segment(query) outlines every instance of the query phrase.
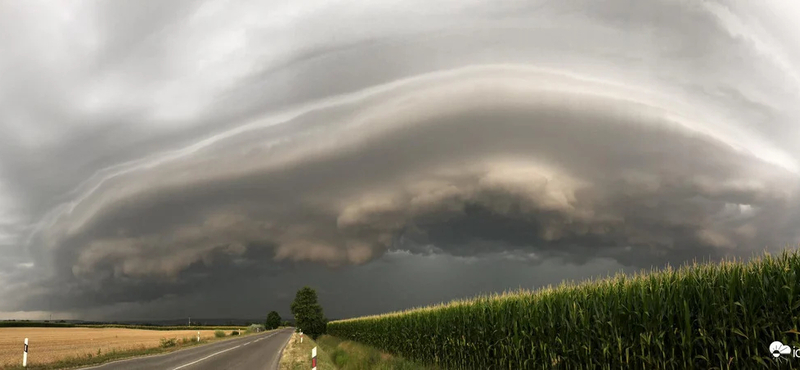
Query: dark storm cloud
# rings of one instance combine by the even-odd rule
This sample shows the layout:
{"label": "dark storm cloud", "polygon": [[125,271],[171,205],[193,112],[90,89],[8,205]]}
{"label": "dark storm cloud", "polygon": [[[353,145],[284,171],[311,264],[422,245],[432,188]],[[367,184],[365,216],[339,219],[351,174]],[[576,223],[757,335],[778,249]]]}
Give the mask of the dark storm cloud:
{"label": "dark storm cloud", "polygon": [[[14,57],[0,62],[4,88],[0,89],[0,233],[2,293],[20,298],[0,301],[2,311],[56,311],[102,316],[168,315],[197,304],[214,315],[227,309],[216,298],[231,299],[264,286],[277,293],[274,304],[287,303],[300,281],[318,285],[338,316],[364,312],[367,302],[326,292],[354,283],[353,275],[375,283],[364,291],[395,287],[417,266],[439,263],[440,269],[419,272],[453,297],[473,294],[472,285],[491,290],[555,282],[542,276],[502,274],[503,267],[566,270],[561,279],[703,258],[739,256],[798,241],[798,129],[790,123],[798,116],[794,44],[775,33],[793,26],[737,4],[654,2],[630,7],[628,2],[533,2],[521,7],[485,2],[441,2],[425,8],[411,0],[393,7],[369,3],[336,6],[301,2],[280,4],[140,3],[109,7],[63,5],[38,12],[19,3],[0,12],[5,29],[21,32],[22,38],[0,38],[0,47]],[[437,291],[426,290],[369,310],[393,309],[435,301]],[[450,279],[473,264],[497,266],[468,285]],[[27,18],[52,22],[50,27],[21,21]]]}

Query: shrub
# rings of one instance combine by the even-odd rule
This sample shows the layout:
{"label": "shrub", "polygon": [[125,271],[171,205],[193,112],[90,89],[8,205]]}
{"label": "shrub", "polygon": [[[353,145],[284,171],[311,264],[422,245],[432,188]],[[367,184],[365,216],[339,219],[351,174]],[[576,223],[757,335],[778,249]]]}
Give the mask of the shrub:
{"label": "shrub", "polygon": [[247,332],[252,333],[258,332],[262,332],[266,330],[264,326],[265,325],[253,324],[247,328]]}
{"label": "shrub", "polygon": [[216,330],[214,333],[215,337],[219,338],[224,337],[226,336],[225,332],[221,330]]}
{"label": "shrub", "polygon": [[333,352],[329,355],[336,366],[341,367],[345,366],[348,362],[349,360],[349,356],[347,352],[343,349],[341,348],[337,348],[333,350]]}
{"label": "shrub", "polygon": [[239,335],[240,334],[239,331],[232,331],[230,335],[233,336]]}
{"label": "shrub", "polygon": [[177,345],[177,338],[168,338],[170,339],[165,338],[161,338],[160,343],[161,348],[166,348],[173,347]]}
{"label": "shrub", "polygon": [[330,322],[327,331],[332,335],[364,343],[418,362],[454,369],[496,369],[517,368],[534,369],[567,368],[576,369],[599,368],[675,369],[698,368],[744,369],[761,368],[774,361],[767,350],[772,341],[780,341],[789,346],[800,346],[800,253],[793,251],[775,257],[768,255],[750,262],[728,261],[718,264],[702,264],[632,276],[620,275],[614,278],[577,285],[566,284],[559,287],[489,296],[403,312]]}

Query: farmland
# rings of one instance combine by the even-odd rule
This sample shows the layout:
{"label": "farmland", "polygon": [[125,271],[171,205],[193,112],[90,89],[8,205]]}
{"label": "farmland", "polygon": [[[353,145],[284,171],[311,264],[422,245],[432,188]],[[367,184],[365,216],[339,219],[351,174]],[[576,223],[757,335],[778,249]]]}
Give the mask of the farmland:
{"label": "farmland", "polygon": [[[800,253],[794,251],[775,256],[767,255],[749,262],[727,261],[717,264],[698,264],[631,276],[619,275],[612,278],[576,285],[570,284],[533,291],[521,291],[382,315],[329,322],[328,334],[374,346],[382,350],[424,363],[454,369],[520,368],[533,369],[567,368],[578,369],[598,368],[603,369],[634,368],[661,369],[708,368],[728,369],[773,367],[777,360],[767,352],[771,341],[780,341],[791,346],[800,346]],[[787,369],[799,365],[784,359]]]}
{"label": "farmland", "polygon": [[[197,337],[197,330],[175,330],[169,331],[120,328],[53,327],[8,327],[0,329],[0,368],[20,364],[22,355],[22,344],[25,337],[29,338],[29,364],[36,365],[51,363],[66,359],[79,357],[83,358],[117,352],[135,351],[161,347],[161,338],[177,338],[179,342],[184,338],[190,340]],[[200,330],[200,337],[205,340],[214,338],[214,330]]]}

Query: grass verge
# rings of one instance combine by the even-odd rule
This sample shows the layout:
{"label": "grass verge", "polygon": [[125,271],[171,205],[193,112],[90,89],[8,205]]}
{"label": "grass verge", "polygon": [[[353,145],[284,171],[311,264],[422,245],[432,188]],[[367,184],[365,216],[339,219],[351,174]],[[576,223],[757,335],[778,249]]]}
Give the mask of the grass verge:
{"label": "grass verge", "polygon": [[337,368],[333,363],[324,348],[320,347],[316,342],[307,336],[303,335],[303,342],[301,343],[299,334],[293,332],[293,334],[283,351],[280,361],[279,370],[307,370],[311,369],[311,354],[312,348],[317,347],[317,370],[336,370]]}
{"label": "grass verge", "polygon": [[194,338],[162,338],[160,347],[142,347],[134,349],[130,349],[118,351],[114,350],[94,355],[79,356],[69,357],[53,362],[38,364],[34,362],[29,362],[27,368],[20,365],[0,367],[0,370],[51,370],[68,369],[100,365],[106,363],[126,359],[138,357],[168,353],[199,345],[211,343],[233,338],[229,336],[222,338],[202,338],[199,342]]}
{"label": "grass verge", "polygon": [[338,370],[414,370],[425,369],[432,370],[436,367],[425,366],[400,357],[383,352],[374,347],[328,335],[323,335],[316,341],[319,345],[329,356],[331,360]]}

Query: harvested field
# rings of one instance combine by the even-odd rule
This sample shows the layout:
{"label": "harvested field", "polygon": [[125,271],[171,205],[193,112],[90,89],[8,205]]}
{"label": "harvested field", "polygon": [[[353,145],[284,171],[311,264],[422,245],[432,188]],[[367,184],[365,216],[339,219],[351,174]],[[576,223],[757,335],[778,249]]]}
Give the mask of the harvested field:
{"label": "harvested field", "polygon": [[[0,369],[7,366],[21,364],[24,337],[29,338],[29,364],[45,364],[72,357],[84,357],[90,355],[96,356],[98,352],[102,354],[114,351],[120,351],[159,347],[161,338],[177,338],[180,342],[181,338],[194,338],[198,335],[196,330],[181,330],[167,331],[109,328],[0,328]],[[214,338],[214,330],[204,330],[199,332],[202,339],[209,339]]]}

